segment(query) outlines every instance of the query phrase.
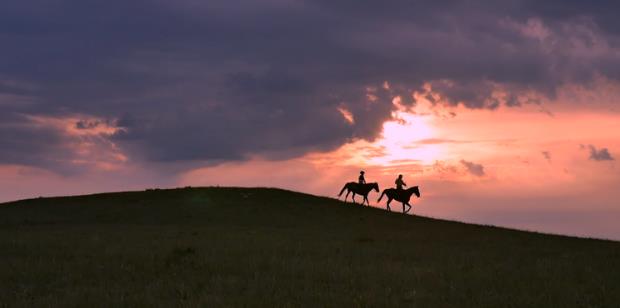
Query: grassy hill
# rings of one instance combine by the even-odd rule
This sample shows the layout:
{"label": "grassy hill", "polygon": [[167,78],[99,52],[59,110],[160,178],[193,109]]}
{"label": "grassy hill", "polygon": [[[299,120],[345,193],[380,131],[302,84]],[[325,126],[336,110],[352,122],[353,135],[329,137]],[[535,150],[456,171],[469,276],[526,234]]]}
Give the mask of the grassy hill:
{"label": "grassy hill", "polygon": [[463,307],[617,307],[620,297],[620,242],[554,236],[416,217],[342,203],[336,200],[276,189],[212,188],[180,189],[100,194],[87,196],[33,199],[0,205],[0,306],[79,306],[83,307],[148,306],[377,306]]}

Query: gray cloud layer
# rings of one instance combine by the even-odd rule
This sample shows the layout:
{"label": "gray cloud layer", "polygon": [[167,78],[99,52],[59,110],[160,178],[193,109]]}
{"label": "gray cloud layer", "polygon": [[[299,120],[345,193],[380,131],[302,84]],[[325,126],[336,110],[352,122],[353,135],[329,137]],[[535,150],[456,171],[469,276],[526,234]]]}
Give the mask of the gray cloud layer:
{"label": "gray cloud layer", "polygon": [[484,166],[481,164],[479,164],[471,162],[464,160],[460,160],[461,163],[466,169],[469,173],[476,176],[481,177],[485,175]]}
{"label": "gray cloud layer", "polygon": [[597,161],[605,161],[614,160],[614,159],[609,152],[607,148],[602,148],[598,149],[594,146],[593,145],[589,145],[590,154],[589,159]]}
{"label": "gray cloud layer", "polygon": [[[216,160],[240,160],[256,154],[276,159],[298,156],[309,151],[329,150],[353,138],[373,139],[392,110],[391,98],[400,94],[406,104],[413,104],[409,94],[429,82],[433,94],[439,94],[444,102],[476,108],[494,108],[501,104],[512,106],[537,101],[525,92],[552,98],[558,86],[569,83],[589,84],[597,75],[620,80],[620,23],[614,13],[620,10],[618,1],[469,1],[311,1],[291,0],[247,1],[104,1],[100,0],[60,1],[8,1],[0,3],[0,112],[3,123],[0,129],[0,163],[54,165],[63,154],[62,137],[55,131],[25,124],[23,114],[52,116],[89,115],[123,128],[109,138],[136,160],[159,161]],[[336,110],[340,107],[349,110],[356,120],[352,125]],[[94,123],[78,122],[75,127],[85,129]],[[500,88],[507,95],[499,98],[492,94]],[[376,100],[368,99],[369,88]],[[391,89],[380,86],[387,80]]]}

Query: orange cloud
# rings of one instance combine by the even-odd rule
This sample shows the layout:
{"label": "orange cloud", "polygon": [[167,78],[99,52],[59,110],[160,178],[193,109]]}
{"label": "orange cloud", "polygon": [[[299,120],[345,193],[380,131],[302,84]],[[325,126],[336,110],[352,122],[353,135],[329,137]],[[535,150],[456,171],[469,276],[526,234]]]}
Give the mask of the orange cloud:
{"label": "orange cloud", "polygon": [[353,114],[348,110],[343,107],[338,107],[337,109],[341,114],[346,121],[351,125],[355,123],[355,120]]}
{"label": "orange cloud", "polygon": [[124,129],[115,126],[110,121],[99,118],[87,116],[77,115],[61,117],[25,115],[25,118],[29,121],[28,125],[40,126],[57,131],[63,138],[62,146],[72,154],[63,161],[71,164],[91,167],[103,170],[111,170],[122,168],[122,165],[128,161],[128,157],[109,137]]}

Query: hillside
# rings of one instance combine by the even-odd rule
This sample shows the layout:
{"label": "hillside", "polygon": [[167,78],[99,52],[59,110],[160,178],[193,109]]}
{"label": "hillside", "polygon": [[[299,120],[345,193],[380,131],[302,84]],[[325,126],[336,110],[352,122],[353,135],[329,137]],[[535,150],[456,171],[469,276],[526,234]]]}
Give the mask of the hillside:
{"label": "hillside", "polygon": [[620,301],[620,243],[616,242],[547,235],[410,216],[347,204],[336,200],[276,189],[212,188],[179,189],[100,194],[87,196],[33,199],[0,205],[0,306],[209,306],[392,306],[399,305],[431,307],[615,307]]}

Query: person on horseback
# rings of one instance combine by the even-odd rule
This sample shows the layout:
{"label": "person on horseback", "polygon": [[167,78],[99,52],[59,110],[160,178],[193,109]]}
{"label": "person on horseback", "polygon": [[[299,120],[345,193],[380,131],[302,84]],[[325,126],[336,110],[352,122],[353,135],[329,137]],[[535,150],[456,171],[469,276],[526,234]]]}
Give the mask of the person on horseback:
{"label": "person on horseback", "polygon": [[403,186],[407,186],[405,182],[402,180],[403,176],[404,175],[400,174],[399,175],[395,182],[397,191],[398,190],[403,190]]}
{"label": "person on horseback", "polygon": [[366,184],[366,182],[364,176],[365,171],[364,173],[364,171],[360,171],[360,174],[358,179],[358,183],[361,184]]}

